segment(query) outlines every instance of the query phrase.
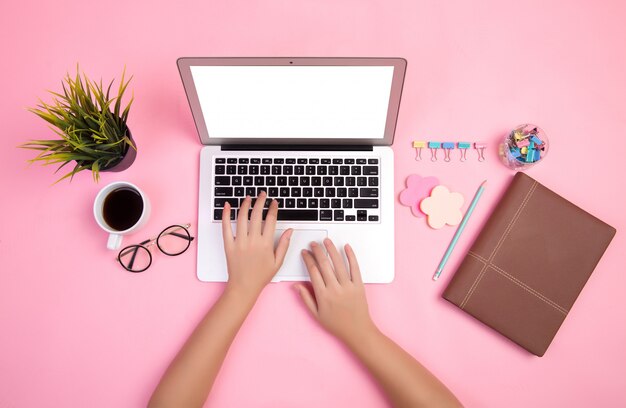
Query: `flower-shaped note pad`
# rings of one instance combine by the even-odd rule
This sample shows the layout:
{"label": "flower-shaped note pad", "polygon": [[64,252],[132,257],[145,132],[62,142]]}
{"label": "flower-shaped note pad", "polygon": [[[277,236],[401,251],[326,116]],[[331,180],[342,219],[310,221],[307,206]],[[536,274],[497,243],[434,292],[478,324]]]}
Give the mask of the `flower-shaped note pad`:
{"label": "flower-shaped note pad", "polygon": [[420,202],[426,197],[428,197],[432,189],[439,184],[439,180],[434,177],[422,177],[416,174],[412,174],[406,178],[406,184],[407,188],[401,192],[399,199],[400,203],[411,208],[413,215],[420,218],[426,216],[420,209]]}
{"label": "flower-shaped note pad", "polygon": [[439,229],[446,225],[456,225],[460,223],[463,216],[460,209],[464,202],[464,198],[460,193],[452,192],[445,186],[439,185],[434,188],[429,197],[422,200],[420,206],[421,211],[427,215],[427,221],[430,227],[435,229]]}

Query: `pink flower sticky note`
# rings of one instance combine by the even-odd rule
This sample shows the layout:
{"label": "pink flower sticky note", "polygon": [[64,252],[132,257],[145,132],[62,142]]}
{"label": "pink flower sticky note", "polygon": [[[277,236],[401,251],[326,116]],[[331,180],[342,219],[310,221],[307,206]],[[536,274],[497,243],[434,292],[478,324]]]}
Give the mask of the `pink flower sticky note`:
{"label": "pink flower sticky note", "polygon": [[427,221],[430,227],[438,230],[447,224],[453,226],[459,224],[462,219],[461,207],[464,202],[464,198],[460,193],[452,192],[445,186],[439,185],[434,188],[429,196],[421,201],[420,208],[427,216]]}
{"label": "pink flower sticky note", "polygon": [[420,218],[426,216],[420,209],[420,201],[421,201],[430,194],[432,189],[439,184],[439,180],[434,177],[422,177],[416,174],[407,176],[406,183],[407,188],[401,192],[399,199],[401,204],[411,207],[413,215]]}

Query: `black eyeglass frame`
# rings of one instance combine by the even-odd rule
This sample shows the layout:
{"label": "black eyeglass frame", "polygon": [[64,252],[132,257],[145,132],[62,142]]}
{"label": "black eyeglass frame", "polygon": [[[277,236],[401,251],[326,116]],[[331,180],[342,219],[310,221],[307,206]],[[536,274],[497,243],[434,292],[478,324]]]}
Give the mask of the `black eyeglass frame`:
{"label": "black eyeglass frame", "polygon": [[[169,226],[162,230],[156,238],[151,238],[141,242],[142,243],[127,246],[120,250],[116,259],[122,266],[126,270],[133,273],[140,273],[145,271],[152,265],[152,255],[149,248],[156,244],[157,248],[164,254],[168,256],[177,256],[182,254],[187,251],[191,243],[195,238],[189,233],[190,224],[180,225],[175,224]],[[177,236],[187,241],[186,247],[181,251],[174,254],[166,252],[159,243],[159,239],[163,236],[164,233],[173,228],[178,228],[184,230],[187,235],[170,232],[169,235]],[[146,267],[140,270],[132,270],[123,263],[121,258],[123,254],[126,255],[128,250],[134,250],[130,263],[131,267],[137,254],[140,249],[146,250],[149,258],[149,261]]]}

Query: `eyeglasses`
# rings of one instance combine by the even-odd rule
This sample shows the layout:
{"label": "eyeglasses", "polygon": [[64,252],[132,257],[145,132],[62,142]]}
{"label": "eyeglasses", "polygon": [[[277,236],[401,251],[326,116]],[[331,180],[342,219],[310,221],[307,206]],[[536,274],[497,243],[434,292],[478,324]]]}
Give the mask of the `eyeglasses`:
{"label": "eyeglasses", "polygon": [[152,262],[152,256],[149,248],[156,244],[156,245],[161,252],[169,256],[176,256],[182,254],[189,248],[190,244],[194,239],[190,234],[188,230],[190,224],[183,225],[173,225],[166,228],[155,238],[146,240],[137,245],[131,245],[124,248],[118,253],[117,260],[127,271],[135,273],[143,272],[149,268]]}

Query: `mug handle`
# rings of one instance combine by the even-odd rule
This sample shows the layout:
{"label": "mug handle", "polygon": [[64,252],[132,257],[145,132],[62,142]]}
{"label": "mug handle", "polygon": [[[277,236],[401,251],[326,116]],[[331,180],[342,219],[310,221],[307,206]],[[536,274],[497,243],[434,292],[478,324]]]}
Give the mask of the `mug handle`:
{"label": "mug handle", "polygon": [[122,242],[123,236],[118,234],[110,234],[108,238],[107,244],[107,248],[111,250],[116,250],[120,248]]}

